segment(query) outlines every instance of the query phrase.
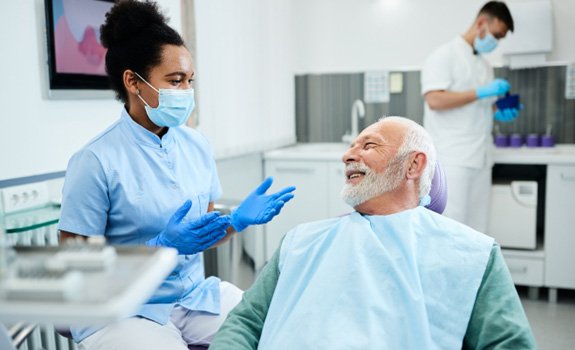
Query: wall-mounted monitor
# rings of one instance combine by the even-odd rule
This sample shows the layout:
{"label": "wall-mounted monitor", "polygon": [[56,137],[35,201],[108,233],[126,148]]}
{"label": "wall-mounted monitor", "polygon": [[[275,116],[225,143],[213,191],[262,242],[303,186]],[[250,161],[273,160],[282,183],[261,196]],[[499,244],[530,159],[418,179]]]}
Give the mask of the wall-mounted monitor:
{"label": "wall-mounted monitor", "polygon": [[46,14],[49,84],[49,97],[56,98],[73,98],[77,97],[90,98],[109,98],[113,97],[105,70],[105,59],[106,49],[100,44],[100,26],[105,22],[105,15],[114,4],[114,0],[45,0],[45,10]]}

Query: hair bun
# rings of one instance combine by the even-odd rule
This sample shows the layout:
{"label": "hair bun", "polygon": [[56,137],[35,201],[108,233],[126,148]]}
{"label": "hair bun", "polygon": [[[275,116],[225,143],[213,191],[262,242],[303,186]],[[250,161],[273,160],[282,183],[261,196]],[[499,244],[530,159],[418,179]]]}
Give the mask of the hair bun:
{"label": "hair bun", "polygon": [[110,48],[111,46],[120,45],[137,37],[145,35],[152,28],[159,26],[165,26],[168,20],[160,11],[156,3],[148,0],[144,2],[133,0],[124,0],[115,4],[106,15],[105,23],[100,27],[100,38],[102,45],[106,48]]}

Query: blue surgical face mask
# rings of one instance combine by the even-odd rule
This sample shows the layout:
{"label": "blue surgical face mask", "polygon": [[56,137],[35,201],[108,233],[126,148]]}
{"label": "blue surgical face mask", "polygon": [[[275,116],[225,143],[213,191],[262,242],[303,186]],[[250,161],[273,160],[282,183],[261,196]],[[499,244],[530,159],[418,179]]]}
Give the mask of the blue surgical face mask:
{"label": "blue surgical face mask", "polygon": [[490,52],[492,51],[497,47],[498,41],[488,30],[487,31],[484,38],[482,40],[479,36],[479,35],[475,37],[474,43],[474,47],[476,52],[481,54],[485,54]]}
{"label": "blue surgical face mask", "polygon": [[138,77],[159,94],[159,103],[156,108],[150,107],[148,103],[138,94],[138,96],[145,105],[146,112],[151,121],[158,126],[163,127],[176,127],[184,124],[189,117],[195,106],[194,89],[192,88],[186,90],[176,89],[156,89],[144,79],[139,74],[135,72]]}

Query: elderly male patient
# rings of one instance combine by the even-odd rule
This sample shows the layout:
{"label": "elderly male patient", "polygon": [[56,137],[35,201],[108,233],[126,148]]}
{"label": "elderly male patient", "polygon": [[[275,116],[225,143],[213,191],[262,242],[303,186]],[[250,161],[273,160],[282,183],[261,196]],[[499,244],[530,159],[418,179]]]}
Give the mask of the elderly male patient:
{"label": "elderly male patient", "polygon": [[354,213],[346,216],[299,225],[286,234],[280,247],[238,306],[232,311],[216,336],[210,349],[418,349],[532,349],[536,347],[529,325],[499,248],[491,238],[464,225],[419,206],[429,191],[436,160],[435,150],[426,131],[416,123],[401,117],[387,117],[371,125],[360,134],[343,157],[346,168],[346,181],[342,193],[344,200],[356,209]]}

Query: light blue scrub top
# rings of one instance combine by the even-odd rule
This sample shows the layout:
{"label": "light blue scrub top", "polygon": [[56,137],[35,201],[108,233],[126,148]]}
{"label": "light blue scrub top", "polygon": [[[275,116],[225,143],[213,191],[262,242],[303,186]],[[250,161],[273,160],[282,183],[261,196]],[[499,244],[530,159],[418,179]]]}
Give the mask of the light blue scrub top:
{"label": "light blue scrub top", "polygon": [[[156,235],[165,227],[172,214],[189,198],[192,202],[192,207],[184,220],[193,220],[206,213],[209,204],[221,196],[221,188],[212,152],[208,141],[198,132],[185,126],[172,128],[161,138],[134,122],[124,108],[119,120],[76,153],[69,162],[65,180],[59,229],[86,236],[105,236],[109,244],[143,244]],[[219,279],[212,277],[205,280],[202,253],[191,255],[179,255],[179,264],[147,303],[136,314],[162,324],[168,323],[173,306],[179,304],[189,309],[219,314],[220,310]],[[72,333],[77,343],[98,329],[73,329]]]}

